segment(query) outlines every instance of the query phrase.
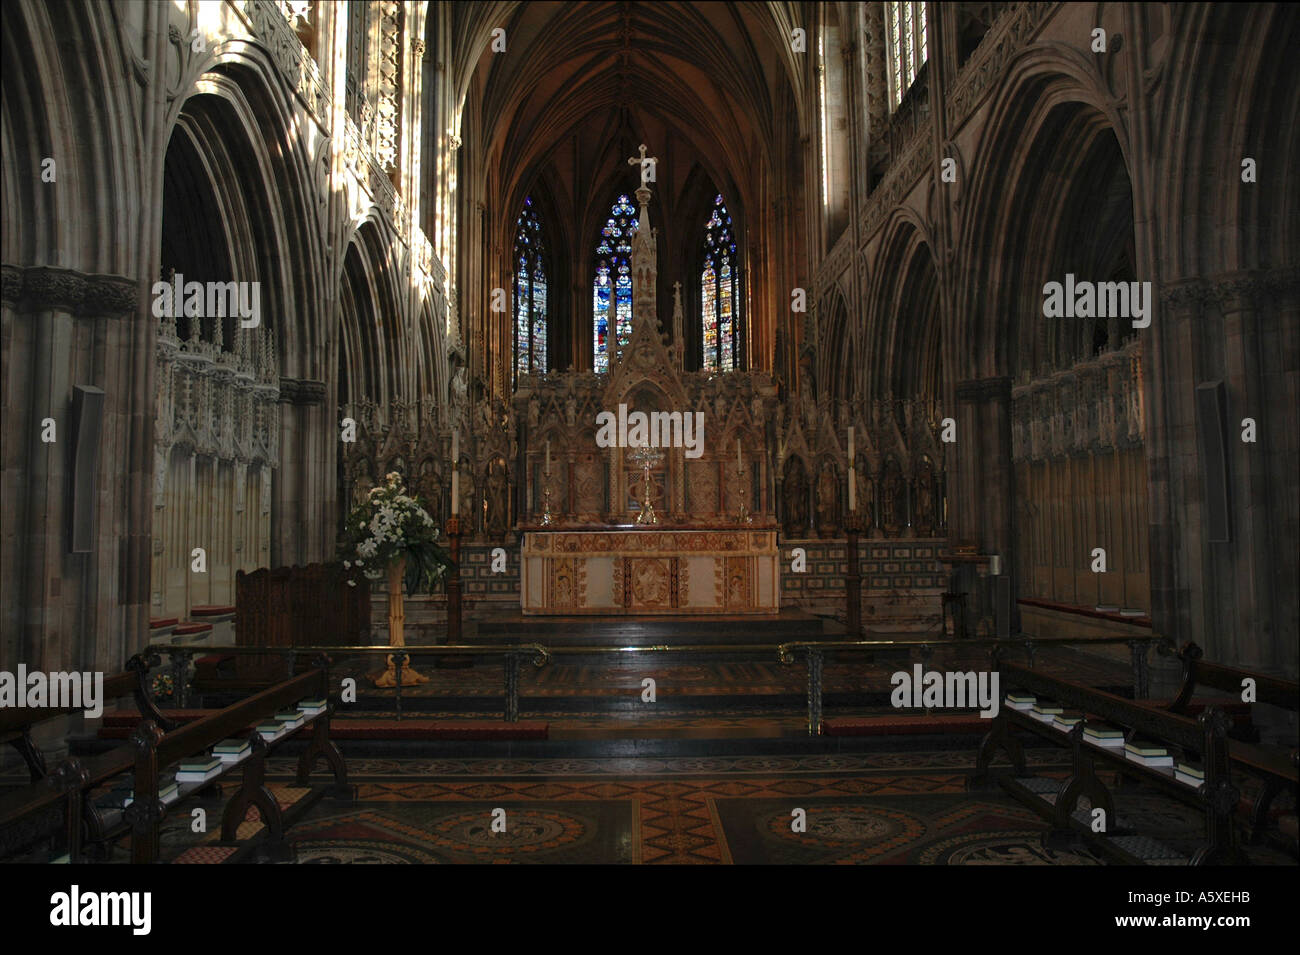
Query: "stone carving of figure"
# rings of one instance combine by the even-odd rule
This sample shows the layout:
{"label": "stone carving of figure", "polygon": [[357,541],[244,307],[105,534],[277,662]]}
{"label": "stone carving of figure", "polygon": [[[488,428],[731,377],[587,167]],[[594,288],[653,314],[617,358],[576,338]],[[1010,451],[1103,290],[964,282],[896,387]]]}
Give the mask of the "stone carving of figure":
{"label": "stone carving of figure", "polygon": [[437,527],[441,529],[443,525],[442,515],[443,507],[441,487],[432,459],[427,458],[420,464],[420,472],[416,485],[416,490],[421,504],[430,515]]}
{"label": "stone carving of figure", "polygon": [[485,528],[489,537],[499,540],[504,537],[507,528],[508,516],[508,484],[504,460],[498,459],[489,464],[484,497],[486,507]]}
{"label": "stone carving of figure", "polygon": [[576,426],[576,417],[577,403],[574,396],[571,394],[566,398],[565,405],[565,415],[567,425],[571,428]]}
{"label": "stone carving of figure", "polygon": [[462,365],[456,371],[452,379],[451,398],[451,404],[454,409],[459,409],[465,406],[467,398],[467,375],[466,368]]}
{"label": "stone carving of figure", "polygon": [[916,517],[914,521],[919,536],[932,536],[934,528],[934,503],[935,481],[933,467],[927,458],[922,463],[917,477],[916,488]]}
{"label": "stone carving of figure", "polygon": [[808,523],[808,488],[803,463],[798,457],[788,459],[783,487],[785,526],[786,537],[801,538],[806,535]]}
{"label": "stone carving of figure", "polygon": [[834,465],[829,458],[824,460],[819,474],[816,492],[817,520],[819,535],[823,538],[834,536],[837,530],[837,514],[838,482]]}
{"label": "stone carving of figure", "polygon": [[875,482],[869,465],[857,469],[858,490],[857,499],[858,508],[862,515],[864,525],[869,535],[877,526],[877,520],[875,495],[876,491]]}
{"label": "stone carving of figure", "polygon": [[540,419],[540,409],[538,401],[534,398],[530,398],[528,404],[528,423],[530,432],[535,431],[539,427]]}
{"label": "stone carving of figure", "polygon": [[369,492],[374,486],[373,481],[369,474],[364,473],[357,477],[353,487],[353,505],[359,505],[367,499]]}
{"label": "stone carving of figure", "polygon": [[761,426],[764,420],[764,402],[762,396],[755,394],[751,400],[751,414],[753,422],[757,425]]}
{"label": "stone carving of figure", "polygon": [[891,460],[886,464],[882,478],[881,527],[889,535],[896,535],[902,526],[904,519],[905,493],[902,472],[896,461]]}

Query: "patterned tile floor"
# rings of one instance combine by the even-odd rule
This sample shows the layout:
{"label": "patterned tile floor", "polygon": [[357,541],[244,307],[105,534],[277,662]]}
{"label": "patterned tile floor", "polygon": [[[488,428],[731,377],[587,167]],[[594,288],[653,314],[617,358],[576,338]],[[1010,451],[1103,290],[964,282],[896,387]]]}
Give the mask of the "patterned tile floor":
{"label": "patterned tile floor", "polygon": [[[974,751],[916,749],[903,752],[865,752],[853,755],[752,756],[645,759],[393,759],[359,758],[348,761],[358,797],[354,805],[323,799],[290,830],[289,839],[297,863],[494,863],[793,864],[1094,865],[1101,861],[1086,847],[1045,848],[1041,819],[998,790],[967,792],[965,786]],[[1196,828],[1196,809],[1138,790],[1122,795],[1125,815],[1140,826]],[[216,836],[196,837],[189,832],[187,817],[165,823],[164,856],[173,857],[197,842],[211,844]],[[1058,749],[1042,748],[1025,752],[1035,774],[1058,779],[1067,772]],[[267,762],[277,790],[289,782],[294,761],[277,757]],[[1270,850],[1251,849],[1258,864],[1292,861]],[[792,828],[796,810],[803,810],[804,830]]]}

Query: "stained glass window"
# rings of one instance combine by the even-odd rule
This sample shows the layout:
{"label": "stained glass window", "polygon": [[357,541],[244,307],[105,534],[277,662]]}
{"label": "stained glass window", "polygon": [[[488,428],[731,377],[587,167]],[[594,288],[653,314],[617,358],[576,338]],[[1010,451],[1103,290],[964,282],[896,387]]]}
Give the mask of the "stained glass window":
{"label": "stained glass window", "polygon": [[530,197],[526,197],[523,210],[517,220],[517,230],[515,239],[513,280],[515,309],[515,374],[545,373],[547,369],[547,280],[544,261],[544,247],[540,222]]}
{"label": "stained glass window", "polygon": [[705,231],[703,265],[701,277],[702,361],[704,369],[730,371],[739,367],[738,341],[740,334],[736,287],[736,247],[732,230],[732,220],[721,195],[717,195]]}
{"label": "stained glass window", "polygon": [[891,109],[896,109],[901,103],[903,96],[911,86],[928,56],[927,23],[926,4],[922,2],[885,2],[885,8],[889,41],[888,55]]}
{"label": "stained glass window", "polygon": [[611,322],[616,340],[615,353],[631,339],[632,289],[630,260],[631,242],[637,226],[636,211],[628,195],[623,194],[616,199],[604,226],[596,250],[595,275],[593,285],[593,367],[596,372],[608,372],[611,355],[610,343]]}

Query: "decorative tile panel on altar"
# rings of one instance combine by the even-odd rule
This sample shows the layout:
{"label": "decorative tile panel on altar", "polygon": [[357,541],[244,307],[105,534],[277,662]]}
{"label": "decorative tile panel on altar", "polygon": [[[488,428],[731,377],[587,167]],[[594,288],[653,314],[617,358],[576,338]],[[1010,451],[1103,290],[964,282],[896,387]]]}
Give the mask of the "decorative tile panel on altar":
{"label": "decorative tile panel on altar", "polygon": [[777,530],[739,529],[618,529],[587,531],[531,531],[524,533],[521,560],[521,601],[524,614],[701,614],[777,613],[779,606]]}

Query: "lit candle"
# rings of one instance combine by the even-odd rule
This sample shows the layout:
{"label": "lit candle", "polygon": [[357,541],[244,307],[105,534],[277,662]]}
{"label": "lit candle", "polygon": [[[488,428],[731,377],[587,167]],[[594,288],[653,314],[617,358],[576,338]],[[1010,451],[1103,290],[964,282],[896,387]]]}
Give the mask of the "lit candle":
{"label": "lit candle", "polygon": [[550,441],[548,439],[546,443],[545,466],[545,473],[549,476],[551,468]]}

